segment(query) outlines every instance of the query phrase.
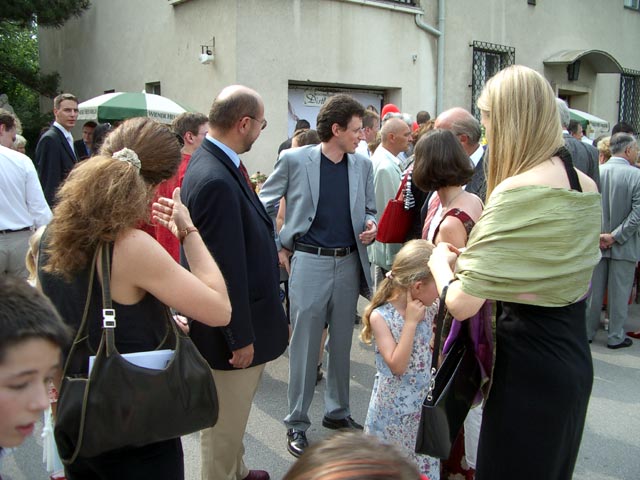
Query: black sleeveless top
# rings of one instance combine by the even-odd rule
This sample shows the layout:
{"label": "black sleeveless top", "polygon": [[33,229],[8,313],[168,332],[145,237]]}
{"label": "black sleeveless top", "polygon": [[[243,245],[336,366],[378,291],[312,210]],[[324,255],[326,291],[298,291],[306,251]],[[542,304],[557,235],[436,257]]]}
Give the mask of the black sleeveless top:
{"label": "black sleeveless top", "polygon": [[[166,306],[148,292],[137,304],[125,305],[112,301],[116,313],[115,345],[120,353],[154,350],[160,346],[168,333],[167,314]],[[38,269],[38,277],[42,290],[50,299],[66,323],[72,327],[75,335],[81,322],[87,295],[91,265],[88,265],[69,282],[59,276],[43,271],[42,266],[46,265],[47,256],[44,250],[46,239],[46,233],[42,239]],[[102,333],[102,303],[101,282],[96,270],[95,277],[90,295],[91,299],[87,318],[89,334],[89,349],[82,352],[82,358],[75,362],[69,373],[86,373],[88,366],[88,355],[93,355],[99,346]],[[113,253],[113,245],[109,245],[110,253]]]}

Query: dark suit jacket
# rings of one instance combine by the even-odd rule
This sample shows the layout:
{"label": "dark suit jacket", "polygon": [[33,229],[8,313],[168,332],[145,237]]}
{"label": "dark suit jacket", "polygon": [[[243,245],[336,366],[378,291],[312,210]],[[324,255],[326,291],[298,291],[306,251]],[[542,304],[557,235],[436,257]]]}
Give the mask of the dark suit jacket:
{"label": "dark suit jacket", "polygon": [[486,200],[486,196],[487,188],[484,167],[484,161],[487,156],[487,149],[485,149],[483,156],[477,164],[474,170],[474,173],[471,179],[467,185],[465,189],[468,192],[476,194],[484,203]]}
{"label": "dark suit jacket", "polygon": [[87,150],[86,145],[83,140],[84,139],[82,139],[74,141],[74,151],[76,156],[78,160],[83,160],[90,157],[90,152]]}
{"label": "dark suit jacket", "polygon": [[194,223],[219,266],[226,282],[232,306],[231,323],[226,327],[209,327],[197,322],[191,323],[191,337],[213,369],[232,370],[229,360],[233,351],[253,343],[255,352],[252,366],[262,364],[281,356],[287,346],[288,330],[286,318],[279,296],[279,269],[272,222],[254,191],[250,190],[239,170],[225,153],[206,138],[192,157],[185,174],[182,187],[182,200],[188,208]]}
{"label": "dark suit jacket", "polygon": [[35,162],[39,177],[46,200],[50,206],[54,205],[55,194],[61,184],[65,179],[77,161],[75,155],[65,137],[63,133],[55,126],[51,126],[41,137],[36,147]]}
{"label": "dark suit jacket", "polygon": [[594,147],[574,138],[569,134],[563,134],[563,138],[565,142],[565,146],[571,155],[574,166],[594,180],[600,190],[599,159],[598,150]]}

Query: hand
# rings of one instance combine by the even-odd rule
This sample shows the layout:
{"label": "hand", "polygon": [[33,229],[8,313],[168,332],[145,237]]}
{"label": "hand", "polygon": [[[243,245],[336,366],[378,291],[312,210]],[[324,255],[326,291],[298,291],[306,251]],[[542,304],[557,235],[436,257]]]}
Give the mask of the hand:
{"label": "hand", "polygon": [[411,287],[408,287],[406,294],[406,304],[405,319],[405,323],[413,324],[417,325],[421,321],[423,321],[425,317],[426,307],[419,299],[413,299],[411,292]]}
{"label": "hand", "polygon": [[375,239],[377,231],[377,227],[376,223],[371,220],[368,220],[365,225],[365,229],[359,236],[360,241],[365,245],[372,243]]}
{"label": "hand", "polygon": [[284,267],[286,270],[289,275],[290,273],[290,258],[292,254],[291,251],[290,251],[283,247],[282,249],[278,251],[279,266]]}
{"label": "hand", "polygon": [[154,202],[152,206],[152,215],[154,220],[159,224],[170,230],[175,237],[180,239],[180,232],[193,225],[188,209],[181,201],[180,196],[180,187],[173,190],[172,199],[164,197],[160,197],[157,202]]}
{"label": "hand", "polygon": [[249,367],[253,361],[254,353],[254,347],[252,343],[244,347],[233,351],[232,353],[232,357],[228,362],[235,368],[241,369]]}
{"label": "hand", "polygon": [[430,269],[436,266],[439,262],[444,260],[449,266],[453,271],[458,257],[461,253],[459,249],[452,245],[446,242],[440,242],[434,249],[430,258],[428,262]]}
{"label": "hand", "polygon": [[189,332],[189,327],[188,323],[187,318],[181,315],[175,314],[173,318],[177,325],[182,331],[183,333],[188,334]]}
{"label": "hand", "polygon": [[600,239],[599,241],[601,250],[602,249],[609,249],[615,242],[615,240],[613,236],[609,233],[602,233],[604,234],[600,234]]}

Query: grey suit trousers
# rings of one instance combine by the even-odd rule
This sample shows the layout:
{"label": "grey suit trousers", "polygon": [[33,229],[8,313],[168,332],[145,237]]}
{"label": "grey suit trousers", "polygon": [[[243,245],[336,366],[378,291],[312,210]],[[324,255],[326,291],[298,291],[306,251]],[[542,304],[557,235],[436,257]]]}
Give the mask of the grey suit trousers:
{"label": "grey suit trousers", "polygon": [[619,260],[608,258],[602,258],[594,270],[592,278],[592,289],[587,302],[587,336],[591,341],[595,335],[600,324],[600,316],[605,290],[607,294],[607,307],[609,315],[608,345],[616,345],[621,343],[625,338],[624,326],[628,316],[628,301],[631,293],[636,265],[635,261]]}
{"label": "grey suit trousers", "polygon": [[328,356],[326,370],[325,415],[333,419],[341,419],[350,415],[349,402],[350,359],[353,329],[358,298],[361,266],[358,254],[354,253],[344,257],[330,257],[296,251],[291,259],[291,267],[289,281],[289,292],[291,323],[293,331],[289,347],[289,382],[288,391],[289,413],[284,420],[286,427],[306,431],[310,425],[308,411],[314,393],[323,326],[328,323]]}

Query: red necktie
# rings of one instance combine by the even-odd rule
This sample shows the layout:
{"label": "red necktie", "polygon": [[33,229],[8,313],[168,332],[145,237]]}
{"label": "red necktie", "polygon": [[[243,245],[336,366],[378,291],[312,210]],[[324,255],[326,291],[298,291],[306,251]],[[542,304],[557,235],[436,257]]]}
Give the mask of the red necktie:
{"label": "red necktie", "polygon": [[251,180],[247,170],[242,161],[240,161],[239,168],[239,169],[246,181],[250,189],[250,190],[254,191],[254,186]]}

